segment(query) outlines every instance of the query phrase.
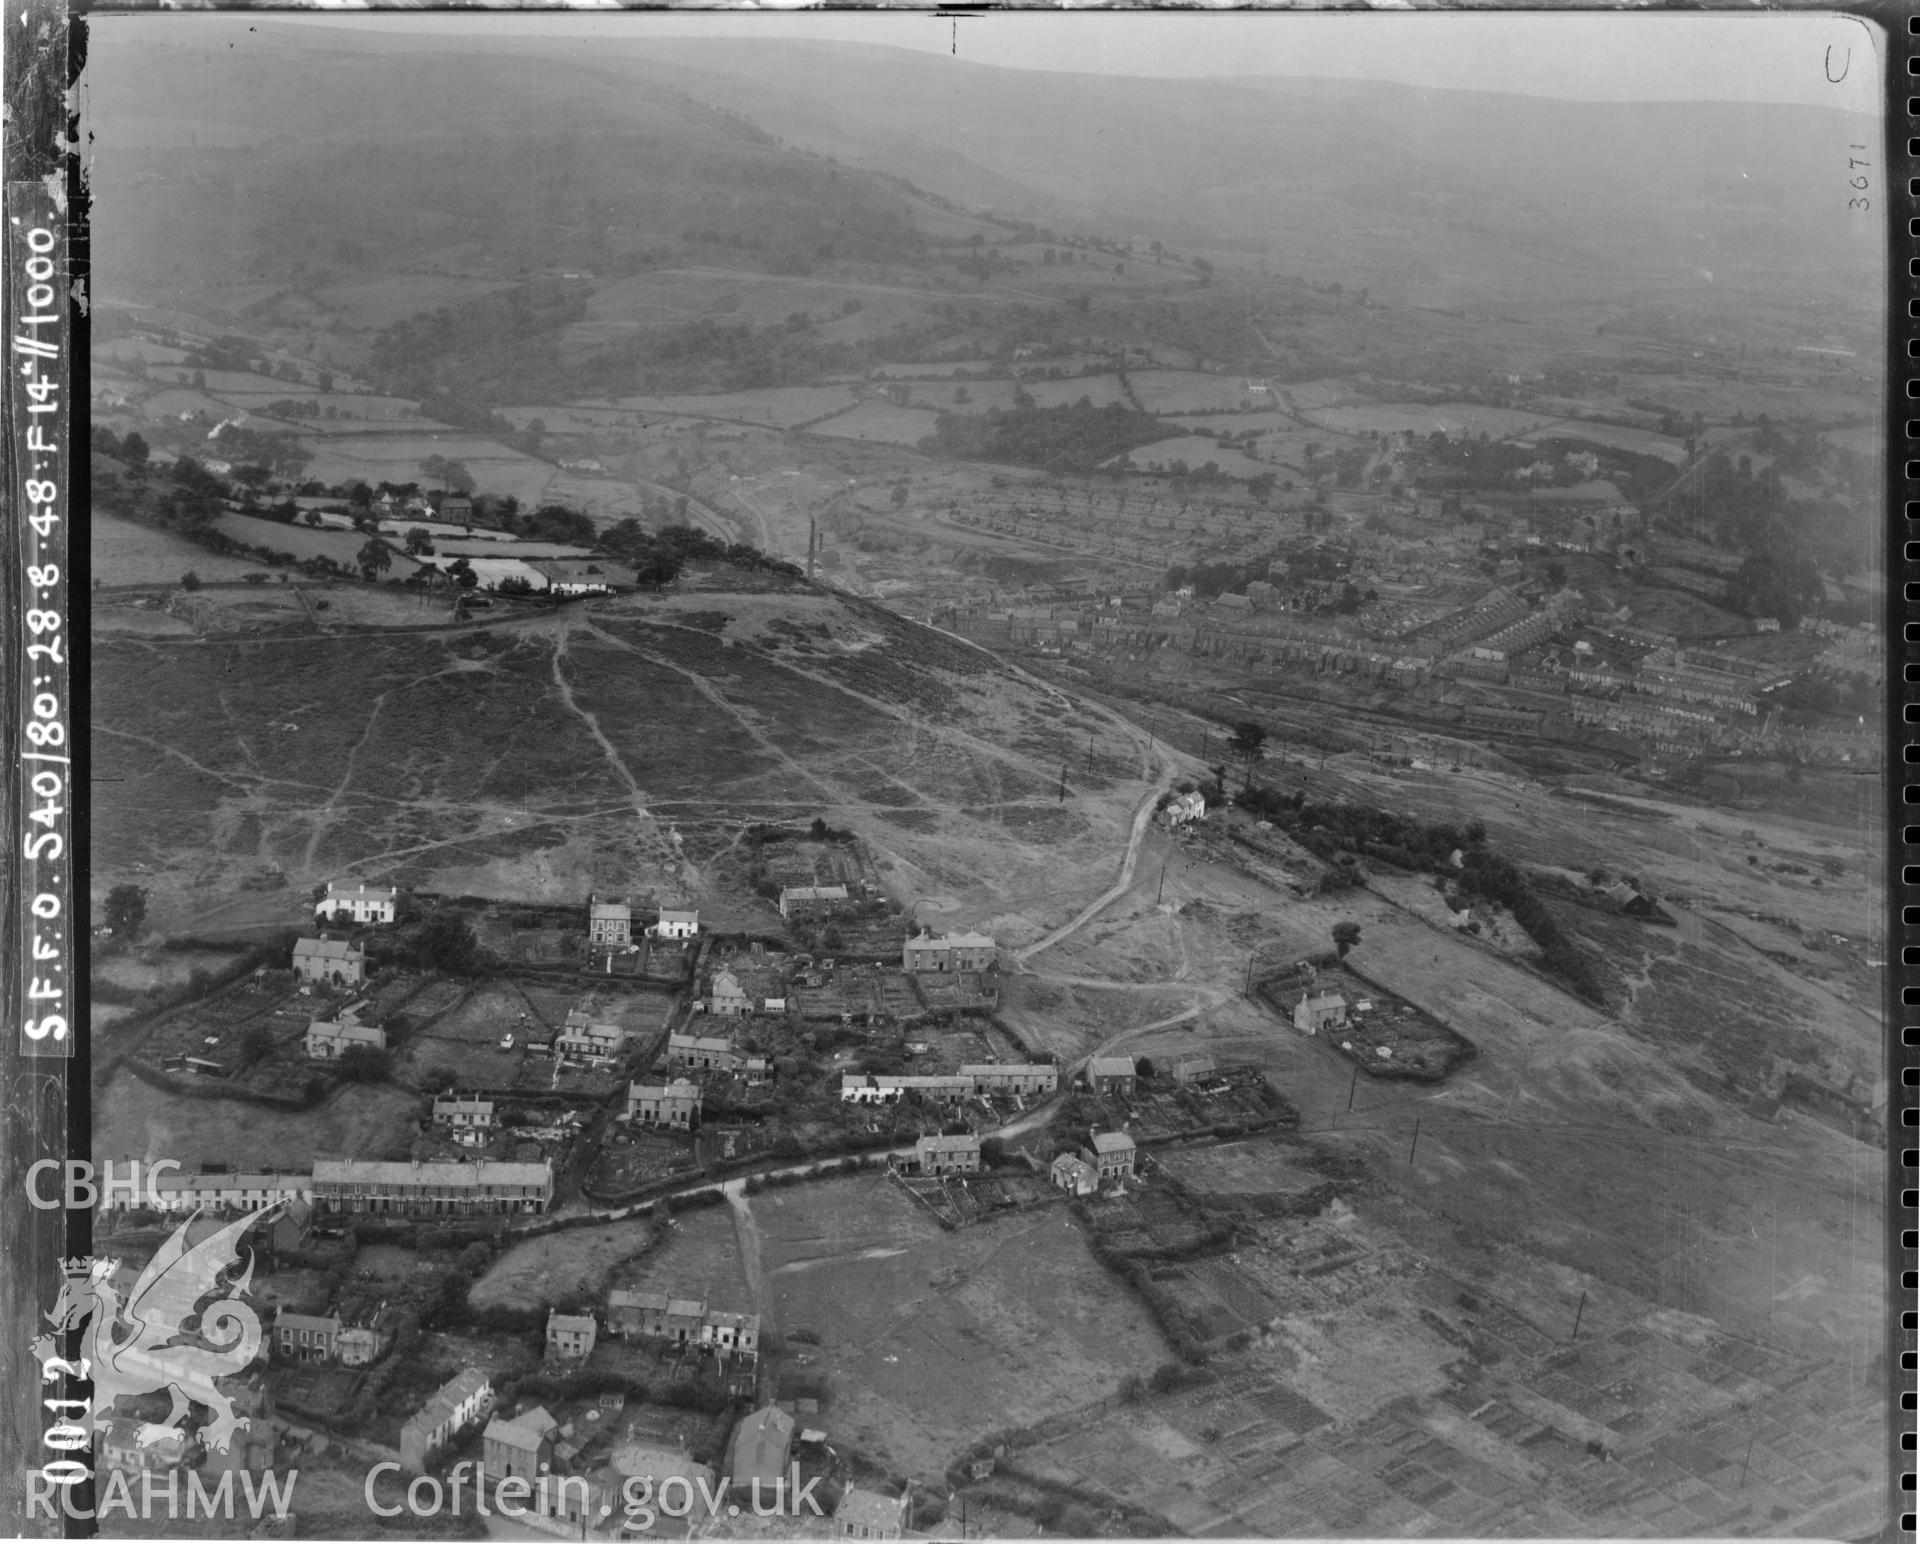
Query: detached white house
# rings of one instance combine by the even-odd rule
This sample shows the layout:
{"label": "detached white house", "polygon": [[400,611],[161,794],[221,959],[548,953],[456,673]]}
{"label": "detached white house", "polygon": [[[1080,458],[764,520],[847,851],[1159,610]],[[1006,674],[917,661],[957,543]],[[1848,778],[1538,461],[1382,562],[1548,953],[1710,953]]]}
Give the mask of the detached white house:
{"label": "detached white house", "polygon": [[315,905],[316,917],[322,920],[350,921],[359,924],[390,924],[395,920],[398,892],[396,887],[372,886],[357,882],[330,881],[327,886],[326,893]]}
{"label": "detached white house", "polygon": [[656,923],[647,930],[649,935],[663,939],[688,939],[697,936],[699,929],[699,915],[697,910],[662,910]]}

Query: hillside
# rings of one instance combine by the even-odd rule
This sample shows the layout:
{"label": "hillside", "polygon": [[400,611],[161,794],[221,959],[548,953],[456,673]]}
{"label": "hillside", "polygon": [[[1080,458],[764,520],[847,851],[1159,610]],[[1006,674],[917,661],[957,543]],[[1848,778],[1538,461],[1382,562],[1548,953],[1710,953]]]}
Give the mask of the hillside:
{"label": "hillside", "polygon": [[855,599],[805,588],[734,590],[721,569],[705,588],[665,599],[630,599],[523,621],[398,634],[371,630],[177,642],[102,640],[96,652],[93,745],[97,775],[115,781],[117,795],[96,815],[97,887],[131,877],[155,885],[155,917],[162,927],[243,927],[292,919],[311,885],[345,874],[377,875],[416,888],[574,900],[598,886],[744,915],[755,903],[715,874],[745,820],[828,822],[857,830],[898,868],[890,883],[1009,915],[1022,895],[1104,886],[1151,767],[1144,735],[1100,709],[1080,707],[979,650]]}

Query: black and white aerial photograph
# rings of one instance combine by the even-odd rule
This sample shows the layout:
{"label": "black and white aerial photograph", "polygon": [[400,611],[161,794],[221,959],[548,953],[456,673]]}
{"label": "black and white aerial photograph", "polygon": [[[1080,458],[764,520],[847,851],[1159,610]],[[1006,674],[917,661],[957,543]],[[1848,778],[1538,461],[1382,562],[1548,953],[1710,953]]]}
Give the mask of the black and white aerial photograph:
{"label": "black and white aerial photograph", "polygon": [[91,231],[86,611],[91,1126],[71,1142],[101,1176],[90,1251],[38,1311],[90,1359],[91,1482],[28,1495],[46,1529],[168,1539],[1878,1538],[1891,1526],[1886,934],[1884,34],[1853,17],[1803,13],[567,13],[252,11],[92,14],[77,102]]}

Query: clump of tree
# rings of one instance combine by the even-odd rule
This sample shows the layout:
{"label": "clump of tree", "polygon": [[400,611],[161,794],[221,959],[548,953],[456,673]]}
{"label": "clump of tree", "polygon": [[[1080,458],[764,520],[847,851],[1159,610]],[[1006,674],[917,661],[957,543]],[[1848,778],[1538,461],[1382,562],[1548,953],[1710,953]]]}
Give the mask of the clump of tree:
{"label": "clump of tree", "polygon": [[1012,409],[990,409],[984,414],[939,413],[934,433],[920,442],[921,451],[955,458],[1027,465],[1063,471],[1090,471],[1106,460],[1165,437],[1165,425],[1158,419],[1117,401],[1097,408],[1087,396],[1075,403],[1041,407],[1022,391]]}

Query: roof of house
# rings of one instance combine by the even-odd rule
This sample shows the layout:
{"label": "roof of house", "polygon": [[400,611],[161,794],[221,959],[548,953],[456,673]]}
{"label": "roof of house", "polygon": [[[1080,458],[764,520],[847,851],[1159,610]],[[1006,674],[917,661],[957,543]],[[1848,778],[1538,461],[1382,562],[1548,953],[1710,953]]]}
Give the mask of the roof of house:
{"label": "roof of house", "polygon": [[629,1090],[629,1099],[665,1098],[676,1099],[700,1099],[700,1090],[698,1086],[686,1078],[677,1078],[665,1083],[630,1083]]}
{"label": "roof of house", "polygon": [[728,1469],[734,1475],[782,1471],[795,1427],[793,1418],[777,1406],[770,1405],[743,1418],[736,1430],[729,1448]]}
{"label": "roof of house", "polygon": [[834,885],[786,887],[782,889],[780,898],[783,903],[790,900],[844,900],[850,896],[845,884]]}
{"label": "roof of house", "polygon": [[843,1525],[858,1526],[881,1532],[899,1531],[903,1528],[908,1503],[905,1497],[896,1498],[850,1485],[844,1492],[834,1514],[835,1521]]}
{"label": "roof of house", "polygon": [[336,1315],[309,1315],[282,1311],[275,1319],[275,1331],[294,1330],[306,1330],[337,1334],[341,1327],[341,1320]]}
{"label": "roof of house", "polygon": [[552,1165],[547,1159],[534,1163],[440,1160],[418,1162],[315,1158],[313,1165],[313,1182],[412,1185],[531,1186],[550,1187],[552,1183]]}
{"label": "roof of house", "polygon": [[590,897],[590,919],[631,919],[631,906],[625,898],[603,898]]}
{"label": "roof of house", "polygon": [[704,1317],[706,1310],[703,1300],[677,1298],[669,1298],[666,1311],[670,1317]]}
{"label": "roof of house", "polygon": [[433,1114],[451,1113],[491,1114],[494,1106],[492,1101],[480,1099],[463,1099],[447,1097],[434,1099]]}
{"label": "roof of house", "polygon": [[1213,1056],[1206,1052],[1190,1052],[1182,1055],[1176,1061],[1176,1068],[1211,1068],[1215,1065]]}
{"label": "roof of house", "polygon": [[972,1134],[959,1135],[922,1135],[916,1142],[916,1149],[922,1153],[939,1152],[977,1152],[980,1144],[979,1136]]}
{"label": "roof of house", "polygon": [[995,942],[991,936],[975,932],[964,932],[947,935],[945,940],[949,947],[974,949],[983,948],[990,949],[995,947]]}
{"label": "roof of house", "polygon": [[1136,1075],[1136,1067],[1132,1057],[1093,1057],[1089,1064],[1088,1071],[1089,1077],[1132,1077]]}
{"label": "roof of house", "polygon": [[731,1039],[726,1037],[702,1037],[676,1033],[670,1036],[670,1050],[691,1049],[705,1051],[730,1052],[734,1049]]}
{"label": "roof of house", "polygon": [[302,956],[335,959],[363,960],[363,951],[357,946],[345,941],[317,938],[301,938],[295,943],[294,954],[296,960]]}
{"label": "roof of house", "polygon": [[736,994],[741,992],[739,979],[730,968],[723,966],[715,971],[711,979],[711,991],[716,995],[721,993]]}
{"label": "roof of house", "polygon": [[486,1392],[490,1386],[488,1375],[480,1370],[468,1368],[462,1371],[440,1388],[410,1419],[407,1424],[420,1426],[430,1430],[450,1418],[466,1399]]}
{"label": "roof of house", "polygon": [[398,888],[393,886],[376,886],[360,882],[329,881],[326,890],[327,897],[353,897],[392,900],[398,898]]}
{"label": "roof of house", "polygon": [[1056,1157],[1051,1166],[1053,1173],[1070,1173],[1077,1177],[1083,1174],[1089,1175],[1093,1172],[1090,1166],[1074,1154],[1062,1153]]}
{"label": "roof of house", "polygon": [[609,1309],[623,1308],[641,1310],[650,1309],[662,1312],[666,1311],[670,1301],[665,1293],[632,1291],[624,1289],[615,1289],[609,1293]]}
{"label": "roof of house", "polygon": [[1115,1153],[1135,1150],[1136,1145],[1133,1138],[1124,1132],[1100,1132],[1093,1135],[1091,1142],[1093,1150],[1097,1153]]}
{"label": "roof of house", "polygon": [[494,1417],[484,1430],[483,1439],[487,1442],[497,1442],[530,1453],[535,1452],[548,1436],[548,1431],[529,1421],[529,1415],[546,1413],[542,1409],[510,1420],[499,1416]]}
{"label": "roof of house", "polygon": [[697,924],[699,914],[697,910],[663,910],[659,914],[659,923],[664,924],[670,923],[689,924]]}
{"label": "roof of house", "polygon": [[1322,993],[1308,997],[1303,994],[1302,1005],[1311,1010],[1334,1008],[1344,1008],[1346,1004],[1344,997],[1338,993]]}
{"label": "roof of house", "polygon": [[727,1311],[713,1310],[707,1312],[705,1316],[708,1323],[717,1327],[730,1327],[738,1329],[759,1329],[760,1315],[756,1313],[740,1313]]}
{"label": "roof of house", "polygon": [[551,1310],[547,1323],[547,1330],[550,1335],[556,1331],[583,1333],[593,1332],[598,1328],[591,1314],[566,1314]]}
{"label": "roof of house", "polygon": [[685,1448],[657,1443],[622,1443],[618,1449],[619,1469],[623,1475],[652,1479],[657,1496],[661,1484],[672,1477],[679,1476],[691,1482],[712,1481],[713,1475],[709,1466],[693,1461]]}

